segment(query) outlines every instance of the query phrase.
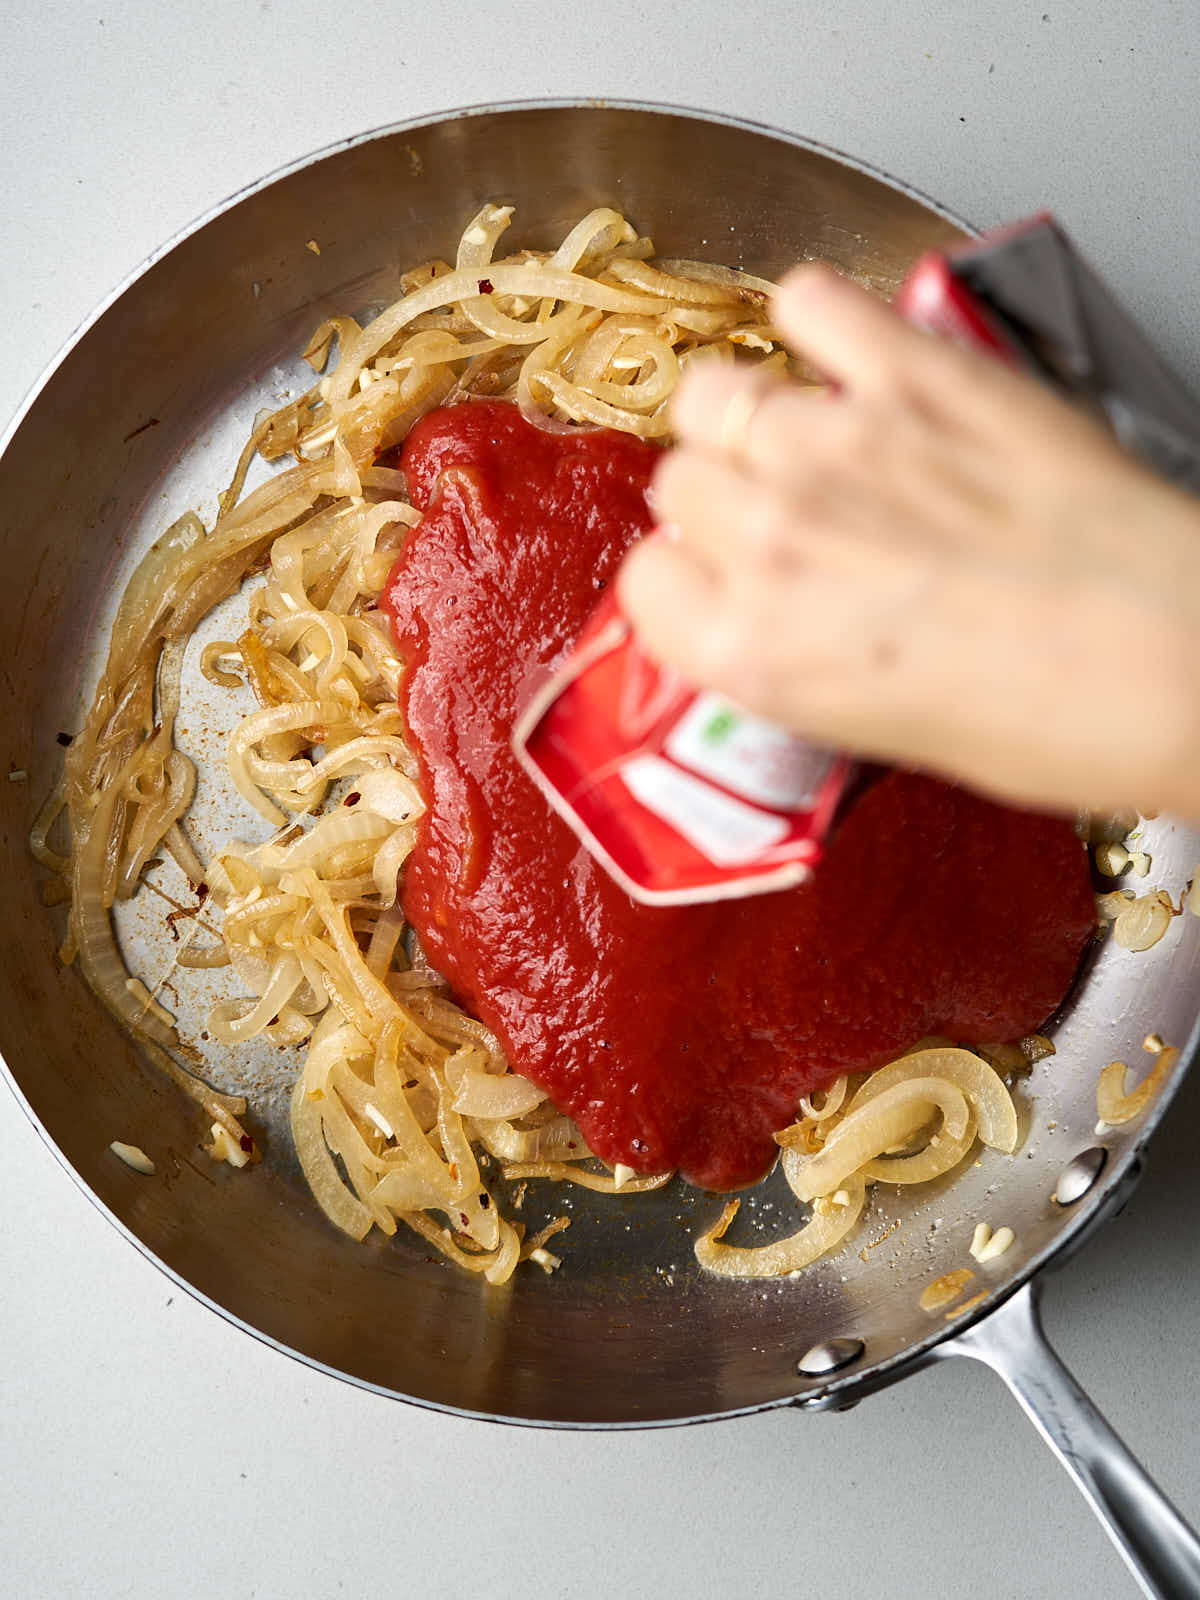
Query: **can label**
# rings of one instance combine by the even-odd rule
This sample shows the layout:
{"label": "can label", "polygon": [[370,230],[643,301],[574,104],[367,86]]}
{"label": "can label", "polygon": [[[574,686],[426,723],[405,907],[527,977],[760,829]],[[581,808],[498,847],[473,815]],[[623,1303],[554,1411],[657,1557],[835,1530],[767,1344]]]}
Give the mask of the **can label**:
{"label": "can label", "polygon": [[529,699],[514,729],[513,746],[523,766],[553,806],[628,893],[646,904],[682,904],[739,896],[795,885],[809,876],[851,770],[848,757],[809,744],[720,694],[693,689],[638,648],[613,596],[599,606],[563,666]]}

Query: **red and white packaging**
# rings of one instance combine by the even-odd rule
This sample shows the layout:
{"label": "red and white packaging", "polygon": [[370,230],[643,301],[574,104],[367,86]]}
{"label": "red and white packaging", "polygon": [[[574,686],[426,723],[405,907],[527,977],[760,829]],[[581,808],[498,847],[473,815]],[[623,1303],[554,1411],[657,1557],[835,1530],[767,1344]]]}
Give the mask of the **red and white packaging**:
{"label": "red and white packaging", "polygon": [[[514,728],[513,751],[553,807],[632,897],[647,904],[671,905],[738,897],[794,885],[810,876],[852,772],[850,758],[809,744],[722,697],[695,689],[642,653],[612,598],[605,598],[559,672],[527,703]],[[1040,376],[1105,421],[1120,440],[1160,471],[1191,488],[1200,489],[1200,427],[1196,406],[1052,219],[1042,215],[918,261],[894,299],[897,309],[912,322]]]}
{"label": "red and white packaging", "polygon": [[715,693],[698,691],[640,650],[613,597],[608,596],[593,614],[563,667],[528,701],[514,728],[513,747],[523,766],[555,809],[627,892],[645,904],[672,905],[736,897],[795,885],[810,875],[850,772],[849,758],[814,746]]}

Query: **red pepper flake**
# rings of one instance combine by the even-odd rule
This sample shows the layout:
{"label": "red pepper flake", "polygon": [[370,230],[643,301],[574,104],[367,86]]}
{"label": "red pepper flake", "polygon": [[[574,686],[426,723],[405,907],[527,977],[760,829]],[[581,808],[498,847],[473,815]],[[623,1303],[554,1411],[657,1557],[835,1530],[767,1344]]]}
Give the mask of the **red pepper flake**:
{"label": "red pepper flake", "polygon": [[489,295],[494,292],[494,286],[490,279],[483,278],[478,281],[478,289],[480,294]]}
{"label": "red pepper flake", "polygon": [[243,1134],[239,1140],[241,1150],[246,1153],[251,1153],[253,1149],[253,1140],[251,1136]]}
{"label": "red pepper flake", "polygon": [[448,1166],[448,1170],[451,1181],[456,1183],[458,1176],[458,1171],[457,1166],[454,1162],[450,1162]]}
{"label": "red pepper flake", "polygon": [[469,1228],[469,1218],[467,1214],[460,1212],[460,1221],[464,1229]]}
{"label": "red pepper flake", "polygon": [[482,1209],[488,1209],[490,1205],[490,1196],[486,1193],[481,1193],[479,1196],[479,1203]]}
{"label": "red pepper flake", "polygon": [[343,804],[348,807],[352,807],[358,803],[361,798],[361,794],[356,791],[351,791],[345,798]]}

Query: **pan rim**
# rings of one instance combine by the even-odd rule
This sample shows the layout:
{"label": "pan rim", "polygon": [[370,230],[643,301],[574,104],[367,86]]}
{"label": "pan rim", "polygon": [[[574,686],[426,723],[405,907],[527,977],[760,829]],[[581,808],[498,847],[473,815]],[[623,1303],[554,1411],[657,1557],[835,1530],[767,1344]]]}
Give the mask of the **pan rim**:
{"label": "pan rim", "polygon": [[977,236],[981,229],[913,185],[896,178],[872,164],[830,145],[755,120],[679,104],[624,98],[567,96],[482,102],[384,124],[328,144],[270,170],[204,210],[140,259],[70,332],[42,368],[0,432],[0,457],[4,453],[46,386],[74,348],[124,294],[175,249],[236,206],[278,182],[340,154],[396,135],[450,122],[491,115],[554,110],[624,110],[654,116],[677,117],[760,135],[831,159],[906,196],[965,232]]}

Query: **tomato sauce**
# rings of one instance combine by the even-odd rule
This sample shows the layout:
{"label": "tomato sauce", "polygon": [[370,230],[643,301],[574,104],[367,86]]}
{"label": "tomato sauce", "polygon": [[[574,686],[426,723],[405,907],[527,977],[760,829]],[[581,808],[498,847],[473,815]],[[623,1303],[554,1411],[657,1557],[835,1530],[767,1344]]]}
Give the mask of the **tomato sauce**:
{"label": "tomato sauce", "polygon": [[653,909],[634,903],[584,850],[517,765],[508,742],[515,711],[531,684],[563,655],[632,542],[651,525],[644,494],[658,451],[619,433],[553,435],[535,429],[507,402],[473,402],[431,413],[411,431],[401,455],[413,500],[425,513],[394,566],[383,601],[407,667],[401,695],[429,806],[404,875],[403,903],[432,964],[446,976],[462,1004],[497,1032],[512,1062],[572,1115],[597,1154],[646,1172],[675,1168],[697,1185],[726,1190],[760,1179],[776,1153],[771,1133],[794,1119],[798,1098],[846,1070],[877,1066],[928,1033],[969,1041],[1010,1040],[1036,1028],[1065,996],[1096,920],[1086,855],[1067,822],[1003,807],[928,777],[893,770],[867,785],[848,806],[813,880],[796,889],[713,905]]}

